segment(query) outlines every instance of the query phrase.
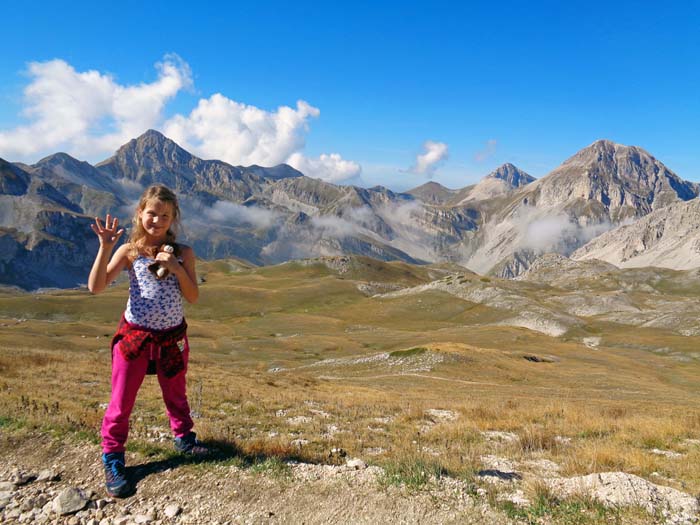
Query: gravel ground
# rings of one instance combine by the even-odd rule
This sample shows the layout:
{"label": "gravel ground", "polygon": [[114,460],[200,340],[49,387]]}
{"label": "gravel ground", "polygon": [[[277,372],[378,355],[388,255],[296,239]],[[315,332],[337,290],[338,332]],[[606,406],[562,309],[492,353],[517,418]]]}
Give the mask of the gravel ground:
{"label": "gravel ground", "polygon": [[99,447],[92,444],[57,441],[43,434],[20,439],[6,434],[0,438],[0,523],[19,523],[94,525],[163,524],[240,524],[275,523],[310,524],[333,523],[378,524],[482,523],[505,524],[511,521],[483,501],[473,499],[466,484],[450,479],[439,480],[427,491],[409,491],[402,487],[388,486],[380,484],[381,469],[350,461],[342,466],[292,463],[280,471],[259,472],[222,462],[206,461],[196,464],[176,460],[154,461],[127,454],[130,475],[136,483],[136,493],[132,496],[121,500],[109,498],[104,491]]}

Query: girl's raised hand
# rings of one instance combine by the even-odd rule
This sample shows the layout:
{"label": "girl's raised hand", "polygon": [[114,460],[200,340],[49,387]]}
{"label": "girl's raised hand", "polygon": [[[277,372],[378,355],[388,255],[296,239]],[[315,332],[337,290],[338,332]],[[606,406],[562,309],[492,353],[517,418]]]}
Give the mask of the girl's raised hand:
{"label": "girl's raised hand", "polygon": [[98,217],[95,218],[95,224],[91,224],[92,229],[98,237],[101,246],[108,247],[113,247],[124,232],[123,228],[117,230],[118,224],[118,218],[112,218],[110,214],[107,214],[104,225],[103,225]]}

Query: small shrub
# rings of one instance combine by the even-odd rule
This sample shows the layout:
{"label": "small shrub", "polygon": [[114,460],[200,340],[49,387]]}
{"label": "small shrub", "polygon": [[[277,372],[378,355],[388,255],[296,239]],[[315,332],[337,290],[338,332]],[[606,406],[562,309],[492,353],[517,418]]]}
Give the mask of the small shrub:
{"label": "small shrub", "polygon": [[245,401],[247,402],[244,402],[241,408],[241,412],[245,414],[245,415],[252,416],[257,415],[259,412],[259,406],[254,403],[249,401]]}

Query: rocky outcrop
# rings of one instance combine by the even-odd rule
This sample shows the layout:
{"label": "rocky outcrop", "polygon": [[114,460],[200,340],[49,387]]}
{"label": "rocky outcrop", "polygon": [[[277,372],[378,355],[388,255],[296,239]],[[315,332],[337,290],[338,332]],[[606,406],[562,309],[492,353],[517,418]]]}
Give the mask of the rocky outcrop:
{"label": "rocky outcrop", "polygon": [[531,262],[537,258],[537,255],[531,250],[521,250],[523,251],[516,252],[500,261],[499,263],[492,267],[488,274],[488,275],[505,279],[512,279],[516,278],[528,269]]}
{"label": "rocky outcrop", "polygon": [[29,175],[23,170],[0,158],[0,194],[4,195],[15,196],[23,195],[27,193],[29,185]]}
{"label": "rocky outcrop", "polygon": [[688,524],[697,523],[700,509],[697,498],[670,487],[657,485],[637,476],[622,472],[604,472],[569,478],[554,478],[546,481],[547,486],[556,494],[561,497],[569,497],[576,496],[591,497],[609,507],[627,507],[636,506],[644,509],[651,515],[659,515],[663,517],[665,523],[676,524]]}
{"label": "rocky outcrop", "polygon": [[700,199],[694,199],[687,202],[679,202],[654,211],[645,217],[631,224],[623,225],[596,238],[571,254],[571,258],[577,260],[599,259],[621,267],[633,267],[658,266],[675,269],[688,269],[700,266]]}

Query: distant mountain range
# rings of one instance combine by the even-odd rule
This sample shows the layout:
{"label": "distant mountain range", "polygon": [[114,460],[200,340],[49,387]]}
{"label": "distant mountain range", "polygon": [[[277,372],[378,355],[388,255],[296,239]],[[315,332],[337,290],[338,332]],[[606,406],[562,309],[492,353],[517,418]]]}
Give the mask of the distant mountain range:
{"label": "distant mountain range", "polygon": [[644,150],[601,140],[583,149],[539,181],[511,164],[505,164],[474,185],[454,190],[431,182],[401,194],[382,187],[339,186],[313,179],[284,164],[270,168],[234,166],[221,161],[198,159],[158,132],[150,130],[118,149],[114,156],[93,166],[59,152],[30,165],[0,160],[0,283],[24,288],[71,287],[85,282],[98,245],[89,225],[93,218],[109,212],[128,224],[138,197],[146,185],[160,181],[175,189],[181,197],[185,230],[182,239],[193,245],[198,256],[209,259],[235,256],[257,264],[277,263],[292,259],[341,254],[367,255],[382,260],[400,260],[413,263],[446,261],[460,264],[478,272],[513,278],[526,270],[538,256],[549,251],[577,258],[599,257],[614,264],[655,264],[689,268],[700,251],[700,216],[696,202],[700,185],[683,180]]}

